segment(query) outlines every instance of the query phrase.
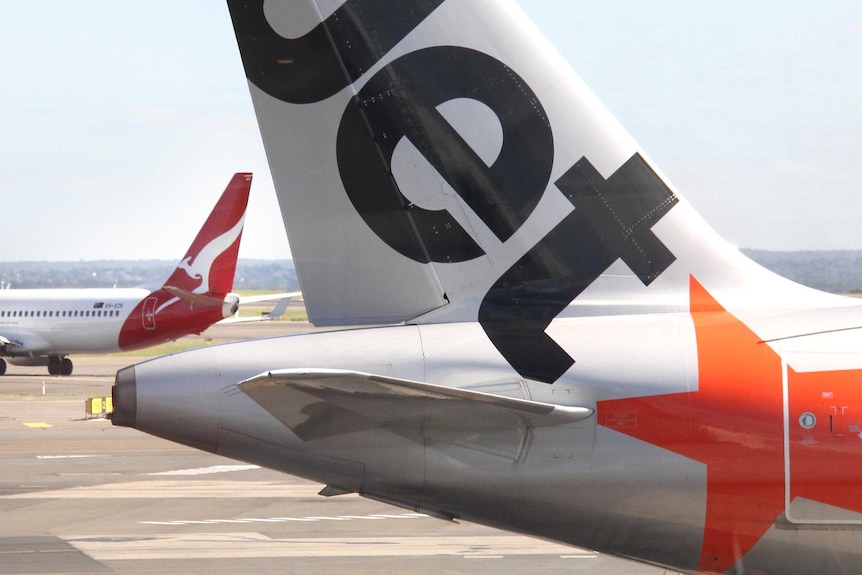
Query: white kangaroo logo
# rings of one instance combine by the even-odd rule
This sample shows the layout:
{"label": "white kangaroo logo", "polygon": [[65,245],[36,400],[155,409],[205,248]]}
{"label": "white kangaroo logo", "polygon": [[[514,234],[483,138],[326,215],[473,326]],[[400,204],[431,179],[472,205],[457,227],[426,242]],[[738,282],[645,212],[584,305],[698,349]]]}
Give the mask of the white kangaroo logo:
{"label": "white kangaroo logo", "polygon": [[219,256],[233,244],[242,232],[245,217],[244,214],[231,229],[214,239],[206,245],[195,255],[189,256],[179,263],[177,268],[183,270],[192,280],[201,280],[201,285],[193,290],[193,293],[205,293],[209,291],[209,275],[211,267],[215,260]]}

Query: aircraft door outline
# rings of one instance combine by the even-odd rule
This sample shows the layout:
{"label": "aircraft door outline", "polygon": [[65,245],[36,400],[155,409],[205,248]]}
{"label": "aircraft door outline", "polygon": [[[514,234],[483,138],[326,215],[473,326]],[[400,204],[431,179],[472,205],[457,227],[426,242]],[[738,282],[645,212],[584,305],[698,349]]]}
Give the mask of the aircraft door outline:
{"label": "aircraft door outline", "polygon": [[[841,444],[845,450],[848,446],[844,443],[862,440],[862,431],[859,423],[848,422],[848,418],[853,416],[852,406],[830,388],[817,388],[817,394],[804,387],[801,378],[804,374],[793,372],[788,366],[786,355],[782,349],[781,358],[783,401],[784,481],[784,517],[779,519],[778,526],[789,529],[845,529],[862,530],[862,518],[859,514],[835,515],[842,512],[841,508],[833,506],[818,510],[812,509],[807,501],[800,501],[793,505],[805,482],[813,479],[803,470],[811,464],[807,460],[814,456],[804,452],[814,447]],[[839,463],[821,460],[821,480],[828,481],[832,464]],[[810,499],[801,494],[802,499]]]}
{"label": "aircraft door outline", "polygon": [[144,329],[150,331],[156,329],[156,306],[158,301],[158,297],[148,297],[145,301],[142,310],[142,324]]}

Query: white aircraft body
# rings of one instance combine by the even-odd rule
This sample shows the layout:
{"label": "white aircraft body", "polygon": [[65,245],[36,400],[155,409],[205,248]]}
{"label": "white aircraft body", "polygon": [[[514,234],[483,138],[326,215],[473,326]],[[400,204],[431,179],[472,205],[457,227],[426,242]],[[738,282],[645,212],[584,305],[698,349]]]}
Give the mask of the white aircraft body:
{"label": "white aircraft body", "polygon": [[214,323],[234,315],[241,299],[231,292],[252,176],[248,173],[239,173],[234,176],[186,254],[170,277],[160,289],[0,289],[0,375],[5,374],[7,362],[16,365],[46,365],[51,375],[71,375],[73,366],[68,354],[110,352],[139,349],[202,331]]}
{"label": "white aircraft body", "polygon": [[327,497],[349,492],[446,519],[463,519],[577,545],[686,573],[782,575],[862,573],[862,305],[792,283],[751,262],[713,233],[512,2],[501,0],[227,1],[310,317],[315,324],[388,324],[392,325],[235,343],[153,359],[117,372],[113,423],[324,483]]}

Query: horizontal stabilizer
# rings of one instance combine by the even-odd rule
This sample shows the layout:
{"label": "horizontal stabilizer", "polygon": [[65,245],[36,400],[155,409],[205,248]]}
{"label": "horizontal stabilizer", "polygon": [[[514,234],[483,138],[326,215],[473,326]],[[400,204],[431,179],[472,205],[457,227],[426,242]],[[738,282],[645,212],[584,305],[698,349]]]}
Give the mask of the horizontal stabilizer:
{"label": "horizontal stabilizer", "polygon": [[240,307],[245,304],[258,303],[272,301],[278,301],[270,312],[259,316],[243,317],[235,316],[226,318],[217,323],[222,324],[244,323],[279,319],[285,312],[292,299],[301,295],[301,291],[288,292],[245,297],[241,296],[238,303]]}
{"label": "horizontal stabilizer", "polygon": [[253,303],[259,303],[273,301],[279,301],[279,303],[285,300],[291,301],[291,299],[302,295],[302,291],[295,291],[291,292],[286,292],[270,294],[264,294],[252,296],[240,296],[239,304],[242,305]]}
{"label": "horizontal stabilizer", "polygon": [[492,432],[566,424],[586,419],[594,413],[590,408],[561,406],[420,382],[351,371],[293,369],[267,372],[237,384],[240,389],[304,440],[320,439],[374,428],[421,429],[423,433]]}
{"label": "horizontal stabilizer", "polygon": [[219,307],[224,304],[224,300],[222,299],[196,293],[176,287],[167,285],[163,288],[170,293],[193,306],[202,307]]}
{"label": "horizontal stabilizer", "polygon": [[856,305],[848,305],[840,307],[823,307],[800,310],[795,310],[782,313],[772,314],[767,318],[758,320],[758,335],[765,341],[769,342],[858,329],[862,329],[862,306]]}

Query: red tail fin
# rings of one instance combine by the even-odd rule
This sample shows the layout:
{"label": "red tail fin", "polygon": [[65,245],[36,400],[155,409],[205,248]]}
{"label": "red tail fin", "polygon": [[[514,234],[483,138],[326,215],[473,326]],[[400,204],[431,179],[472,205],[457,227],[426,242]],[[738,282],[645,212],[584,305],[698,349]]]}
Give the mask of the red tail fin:
{"label": "red tail fin", "polygon": [[233,177],[184,257],[164,285],[171,286],[199,294],[225,294],[231,291],[252,177],[252,173],[237,173]]}

